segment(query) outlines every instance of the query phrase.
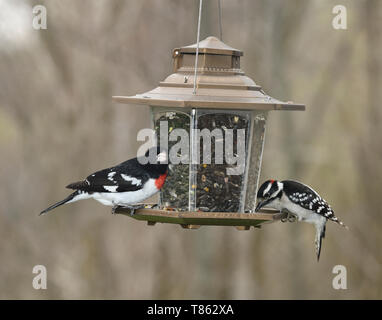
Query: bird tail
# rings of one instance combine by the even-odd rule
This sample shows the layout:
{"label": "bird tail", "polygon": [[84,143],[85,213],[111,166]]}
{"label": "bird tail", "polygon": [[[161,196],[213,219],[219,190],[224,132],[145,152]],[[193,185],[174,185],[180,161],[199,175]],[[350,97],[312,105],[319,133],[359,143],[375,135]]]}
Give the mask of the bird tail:
{"label": "bird tail", "polygon": [[71,194],[66,198],[65,199],[54,204],[46,209],[42,211],[41,211],[39,215],[43,215],[47,213],[49,211],[57,207],[67,203],[79,200],[80,199],[76,199],[77,196],[80,195],[80,191],[77,190]]}
{"label": "bird tail", "polygon": [[315,247],[316,249],[317,261],[319,261],[322,243],[322,239],[325,238],[326,226],[326,221],[322,222],[324,223],[320,223],[316,224],[316,232]]}
{"label": "bird tail", "polygon": [[329,219],[337,223],[348,230],[349,230],[349,227],[344,224],[340,219],[334,216],[335,217],[333,217]]}

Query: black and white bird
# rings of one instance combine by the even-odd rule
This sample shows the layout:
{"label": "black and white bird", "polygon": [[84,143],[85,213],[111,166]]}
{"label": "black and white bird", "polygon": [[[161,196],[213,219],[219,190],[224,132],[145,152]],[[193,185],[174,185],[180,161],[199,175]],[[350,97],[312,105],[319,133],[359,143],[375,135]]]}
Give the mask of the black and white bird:
{"label": "black and white bird", "polygon": [[268,180],[262,184],[257,193],[258,203],[255,211],[258,211],[260,208],[265,207],[271,208],[281,211],[279,212],[286,211],[292,215],[299,221],[303,221],[315,225],[316,231],[315,246],[316,248],[317,260],[319,260],[320,256],[322,240],[325,236],[326,224],[327,220],[333,221],[346,228],[345,224],[337,218],[329,204],[315,191],[310,187],[297,181],[289,180],[280,181],[274,180]]}
{"label": "black and white bird", "polygon": [[107,206],[113,206],[113,213],[118,206],[131,208],[133,213],[135,208],[134,204],[141,202],[157,193],[161,189],[165,182],[168,170],[168,155],[167,150],[156,147],[148,149],[144,157],[130,159],[116,166],[98,171],[88,176],[85,180],[69,184],[66,188],[76,190],[66,198],[42,211],[40,215],[44,214],[53,209],[64,204],[86,199],[94,199]]}

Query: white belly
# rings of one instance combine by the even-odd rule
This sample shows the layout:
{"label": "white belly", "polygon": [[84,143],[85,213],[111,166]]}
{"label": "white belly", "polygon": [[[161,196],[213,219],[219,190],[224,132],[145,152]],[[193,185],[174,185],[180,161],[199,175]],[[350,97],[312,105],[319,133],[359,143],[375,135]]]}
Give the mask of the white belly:
{"label": "white belly", "polygon": [[298,220],[306,222],[315,224],[318,222],[322,222],[322,220],[326,220],[326,218],[307,209],[303,208],[289,200],[289,198],[283,194],[281,198],[282,199],[275,199],[271,204],[270,202],[269,207],[278,210],[286,209],[287,210],[291,213],[297,216]]}
{"label": "white belly", "polygon": [[94,193],[89,195],[94,199],[100,202],[105,205],[109,206],[120,205],[130,205],[141,202],[154,195],[159,191],[155,185],[155,179],[150,179],[141,190],[125,192]]}

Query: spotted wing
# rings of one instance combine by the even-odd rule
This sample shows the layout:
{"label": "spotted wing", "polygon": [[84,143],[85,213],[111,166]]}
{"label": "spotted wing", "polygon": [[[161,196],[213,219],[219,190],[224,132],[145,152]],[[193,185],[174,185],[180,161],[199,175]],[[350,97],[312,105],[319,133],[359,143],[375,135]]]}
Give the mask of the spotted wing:
{"label": "spotted wing", "polygon": [[307,186],[298,182],[294,181],[283,181],[287,192],[289,200],[295,203],[308,210],[311,210],[318,214],[323,216],[328,219],[333,220],[337,220],[332,209],[328,203],[322,198],[314,190]]}
{"label": "spotted wing", "polygon": [[124,192],[140,190],[148,179],[148,176],[139,167],[131,165],[126,167],[126,163],[124,166],[118,166],[98,171],[88,176],[85,180],[69,184],[66,188],[90,192]]}

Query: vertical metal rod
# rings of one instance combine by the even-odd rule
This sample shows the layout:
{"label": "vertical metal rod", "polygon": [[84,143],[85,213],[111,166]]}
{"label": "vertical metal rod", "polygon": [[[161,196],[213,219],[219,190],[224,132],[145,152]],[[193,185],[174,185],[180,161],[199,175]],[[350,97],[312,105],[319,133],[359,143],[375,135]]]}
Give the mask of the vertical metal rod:
{"label": "vertical metal rod", "polygon": [[198,148],[199,148],[197,128],[198,124],[197,122],[198,118],[197,109],[192,109],[191,114],[190,138],[190,153],[189,176],[189,211],[196,211],[196,203],[197,181],[197,174],[199,154]]}
{"label": "vertical metal rod", "polygon": [[222,23],[222,13],[221,4],[221,0],[218,0],[218,12],[219,26],[220,40],[223,41]]}
{"label": "vertical metal rod", "polygon": [[202,7],[203,0],[200,0],[199,5],[199,15],[198,20],[197,39],[197,45],[196,49],[195,66],[194,77],[193,90],[193,94],[196,94],[196,90],[197,74],[198,60],[199,48],[200,30],[201,19]]}

